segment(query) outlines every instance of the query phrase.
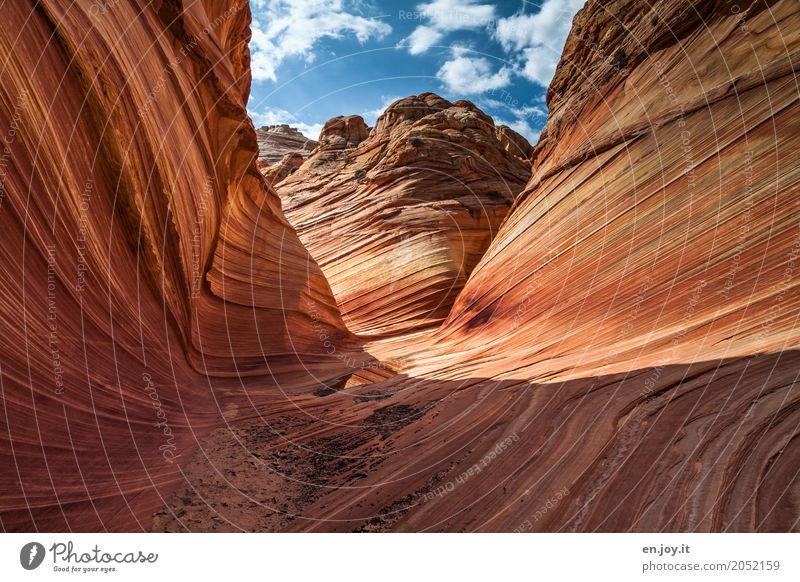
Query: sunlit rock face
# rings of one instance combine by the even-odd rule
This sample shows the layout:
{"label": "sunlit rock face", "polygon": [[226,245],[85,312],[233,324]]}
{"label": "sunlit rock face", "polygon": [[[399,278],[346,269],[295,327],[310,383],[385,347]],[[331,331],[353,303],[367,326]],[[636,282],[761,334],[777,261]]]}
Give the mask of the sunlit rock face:
{"label": "sunlit rock face", "polygon": [[[405,524],[440,523],[447,527],[518,528],[520,499],[532,510],[527,527],[538,530],[784,530],[797,528],[798,407],[797,386],[800,299],[797,263],[800,246],[798,182],[800,175],[800,110],[797,68],[800,61],[800,14],[796,1],[756,2],[744,15],[733,2],[590,2],[577,15],[548,95],[549,119],[532,156],[533,176],[429,347],[413,358],[404,372],[432,380],[479,377],[501,382],[503,395],[485,396],[494,384],[481,383],[486,401],[476,413],[466,411],[451,433],[479,424],[491,401],[509,434],[529,424],[550,427],[524,443],[507,471],[492,472],[497,488],[478,503],[478,492],[492,491],[485,479],[472,492],[411,510]],[[556,508],[535,514],[564,486],[571,492]],[[518,378],[533,386],[508,388]]]}
{"label": "sunlit rock face", "polygon": [[305,159],[319,143],[303,135],[297,128],[291,127],[287,124],[281,124],[262,127],[256,130],[259,153],[259,161],[267,165],[272,165],[280,162],[288,154],[299,154]]}
{"label": "sunlit rock face", "polygon": [[268,166],[260,164],[259,169],[262,174],[266,179],[267,183],[271,186],[275,186],[297,170],[304,163],[304,158],[302,154],[295,152],[285,154],[281,160],[272,165]]}
{"label": "sunlit rock face", "polygon": [[260,415],[279,383],[284,391],[308,389],[347,373],[341,359],[324,347],[321,333],[342,352],[353,346],[324,277],[280,212],[280,202],[255,168],[256,137],[245,110],[250,80],[248,43],[250,15],[247,1],[86,2],[21,0],[3,4],[0,37],[0,132],[3,136],[0,267],[3,274],[0,345],[2,408],[0,415],[0,517],[4,530],[135,530],[149,527],[150,515],[180,478],[179,467],[205,432],[229,419]]}
{"label": "sunlit rock face", "polygon": [[531,173],[524,155],[528,142],[506,127],[497,129],[491,119],[468,101],[450,102],[429,93],[399,100],[389,107],[370,132],[360,116],[337,117],[327,122],[320,137],[320,145],[313,155],[278,187],[287,217],[326,275],[349,328],[357,333],[373,335],[394,334],[432,328],[440,324]]}
{"label": "sunlit rock face", "polygon": [[320,148],[321,152],[331,152],[346,151],[357,146],[369,136],[369,128],[366,124],[361,116],[355,115],[337,116],[327,121],[324,125],[320,135]]}
{"label": "sunlit rock face", "polygon": [[795,316],[800,298],[793,290],[799,279],[791,269],[800,241],[800,230],[794,221],[800,202],[792,193],[798,167],[796,51],[800,45],[797,5],[790,2],[756,3],[744,19],[730,3],[711,3],[657,2],[650,8],[637,1],[589,4],[577,14],[563,56],[548,92],[549,118],[533,154],[533,176],[512,213],[468,283],[440,334],[444,339],[465,337],[486,353],[502,354],[516,367],[523,364],[532,377],[588,375],[652,365],[656,360],[674,363],[775,352],[796,345]]}
{"label": "sunlit rock face", "polygon": [[[394,103],[371,130],[355,115],[328,123],[315,153],[279,184],[280,200],[256,168],[257,139],[243,109],[248,91],[247,4],[159,2],[144,9],[126,0],[91,9],[55,0],[19,2],[3,7],[0,84],[2,268],[0,356],[0,517],[6,530],[313,531],[792,531],[798,528],[800,446],[798,257],[800,253],[800,104],[798,100],[800,13],[794,0],[755,3],[746,10],[733,2],[591,1],[578,13],[548,95],[549,118],[534,151],[468,103],[425,94]],[[348,328],[368,337],[371,356],[364,354]]]}
{"label": "sunlit rock face", "polygon": [[528,160],[532,152],[533,148],[524,137],[519,134],[506,125],[497,126],[495,134],[502,148],[509,153],[524,160]]}
{"label": "sunlit rock face", "polygon": [[[550,117],[532,156],[532,177],[432,339],[390,338],[372,346],[404,360],[400,376],[302,404],[305,414],[284,425],[283,432],[314,435],[283,445],[256,425],[233,435],[218,430],[209,441],[209,457],[195,459],[187,469],[203,495],[190,504],[176,496],[166,506],[207,525],[215,518],[202,501],[219,497],[220,482],[205,480],[215,466],[248,466],[236,444],[241,438],[263,454],[292,458],[296,472],[287,478],[272,473],[267,493],[259,472],[237,470],[236,487],[243,494],[227,495],[225,517],[242,528],[341,531],[797,531],[800,445],[798,294],[800,138],[797,67],[800,44],[800,13],[794,0],[754,4],[745,14],[731,2],[591,2],[577,15],[549,93]],[[343,226],[377,197],[366,197],[340,207],[335,197],[318,217]],[[298,178],[290,191],[289,212],[294,221],[315,199]],[[366,140],[334,179],[344,184],[370,155]],[[415,127],[402,110],[387,112],[372,136],[399,124]],[[288,510],[278,515],[251,501],[259,494]],[[183,522],[164,516],[156,529],[180,529]],[[325,269],[334,259],[311,247]],[[356,228],[344,227],[338,237],[359,236]],[[363,181],[381,176],[367,165]]]}

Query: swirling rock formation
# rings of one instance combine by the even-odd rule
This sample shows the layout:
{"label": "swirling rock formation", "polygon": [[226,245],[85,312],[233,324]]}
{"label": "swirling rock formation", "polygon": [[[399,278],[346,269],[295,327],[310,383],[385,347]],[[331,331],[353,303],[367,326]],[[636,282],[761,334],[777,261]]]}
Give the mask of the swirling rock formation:
{"label": "swirling rock formation", "polygon": [[319,147],[304,165],[278,186],[288,218],[327,277],[348,326],[357,333],[374,335],[404,333],[438,326],[450,311],[452,303],[491,241],[514,199],[530,176],[530,166],[522,158],[529,147],[526,141],[507,127],[496,128],[492,120],[467,100],[451,103],[432,93],[398,100],[387,109],[371,132],[360,116],[337,117],[324,124]]}
{"label": "swirling rock formation", "polygon": [[291,127],[287,124],[264,126],[256,130],[259,153],[259,160],[269,165],[277,164],[288,154],[298,154],[305,159],[317,147],[318,142],[304,136],[297,128]]}
{"label": "swirling rock formation", "polygon": [[657,2],[650,8],[632,0],[609,3],[591,2],[576,16],[562,59],[548,93],[549,118],[533,154],[534,174],[511,216],[471,278],[439,335],[443,338],[470,337],[475,346],[492,355],[494,372],[512,368],[535,378],[591,376],[667,363],[683,363],[775,352],[794,347],[797,331],[793,321],[800,299],[793,289],[798,282],[792,269],[800,233],[792,219],[800,203],[791,193],[797,169],[797,50],[800,38],[794,29],[800,15],[792,2],[754,3],[744,17],[729,3]]}
{"label": "swirling rock formation", "polygon": [[[798,294],[800,141],[799,88],[800,12],[795,1],[754,2],[745,10],[730,2],[591,0],[576,17],[548,97],[549,121],[532,155],[534,175],[464,287],[442,327],[426,337],[373,343],[371,350],[403,359],[402,373],[388,380],[301,403],[308,416],[286,416],[276,425],[278,433],[310,435],[289,445],[254,424],[233,435],[218,430],[209,440],[209,455],[188,465],[205,501],[227,491],[224,528],[359,531],[797,531],[800,454]],[[204,485],[196,479],[229,462],[244,468],[249,457],[232,442],[247,442],[267,468],[288,455],[295,469],[264,490],[252,471],[236,471],[234,495],[218,479]],[[167,512],[182,511],[205,526],[217,519],[203,502],[173,500],[155,527],[168,530],[186,526]]]}
{"label": "swirling rock formation", "polygon": [[[6,5],[0,47],[7,63],[0,73],[0,127],[6,148],[2,163],[2,295],[0,453],[0,517],[6,530],[566,531],[797,531],[800,521],[799,289],[800,15],[795,0],[735,2],[591,0],[577,15],[548,95],[549,118],[528,167],[518,159],[528,150],[466,101],[450,103],[429,93],[399,101],[369,131],[358,117],[337,118],[328,125],[316,152],[280,185],[280,201],[256,169],[256,135],[243,110],[247,91],[247,7],[206,0],[183,10],[177,0],[141,10],[122,0],[100,15],[58,0]],[[369,356],[345,327],[349,327],[369,337]],[[299,237],[281,214],[281,201]]]}
{"label": "swirling rock formation", "polygon": [[[247,2],[164,0],[146,5],[132,0],[75,3],[69,0],[22,0],[3,4],[0,34],[0,133],[3,137],[0,269],[3,273],[0,346],[2,409],[0,413],[0,518],[6,530],[67,530],[142,529],[149,525],[150,515],[181,477],[180,465],[204,434],[232,417],[258,416],[278,390],[307,390],[348,374],[341,355],[356,346],[343,324],[325,278],[282,215],[279,200],[256,169],[256,137],[245,108],[250,83],[248,42],[250,14]],[[320,335],[336,342],[338,355],[324,348]]]}
{"label": "swirling rock formation", "polygon": [[320,148],[321,152],[328,152],[328,156],[323,156],[323,159],[329,159],[331,156],[330,152],[335,152],[344,150],[348,150],[357,146],[369,136],[369,128],[361,117],[357,115],[351,115],[349,116],[337,116],[327,121],[324,125],[320,135]]}
{"label": "swirling rock formation", "polygon": [[[549,119],[532,156],[533,177],[431,343],[404,367],[406,374],[430,380],[494,378],[475,385],[457,417],[450,402],[435,409],[455,419],[440,438],[450,438],[479,424],[488,407],[496,411],[484,449],[516,432],[521,442],[500,455],[490,478],[472,480],[452,494],[411,509],[392,528],[472,529],[702,531],[796,530],[798,526],[800,401],[797,391],[800,298],[797,259],[800,249],[797,186],[800,175],[800,110],[797,69],[800,64],[800,12],[795,1],[753,2],[743,15],[733,2],[611,2],[589,1],[576,17],[548,95]],[[444,471],[448,463],[419,460]],[[567,498],[551,503],[557,492],[566,490]],[[442,481],[459,474],[451,468]]]}
{"label": "swirling rock formation", "polygon": [[292,152],[284,155],[280,161],[270,166],[260,166],[260,170],[270,186],[275,186],[297,170],[304,163],[304,158],[300,153]]}

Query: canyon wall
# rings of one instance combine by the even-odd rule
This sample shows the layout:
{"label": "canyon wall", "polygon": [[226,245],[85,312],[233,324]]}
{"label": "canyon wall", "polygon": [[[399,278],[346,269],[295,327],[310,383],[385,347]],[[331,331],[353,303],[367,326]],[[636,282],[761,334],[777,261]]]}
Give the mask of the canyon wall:
{"label": "canyon wall", "polygon": [[[88,2],[22,0],[3,4],[0,34],[0,132],[3,136],[0,267],[3,272],[0,347],[2,410],[0,414],[0,519],[5,530],[69,530],[142,529],[181,476],[179,467],[205,432],[233,417],[259,416],[274,393],[315,386],[347,374],[341,355],[355,342],[345,329],[325,278],[284,218],[277,197],[256,169],[256,137],[244,107],[249,93],[249,7],[247,2],[161,0],[143,5],[132,0]],[[336,338],[339,354],[330,354],[320,336]]]}
{"label": "canyon wall", "polygon": [[[465,434],[480,424],[497,433],[489,445],[516,434],[521,440],[502,453],[487,479],[475,478],[445,497],[413,507],[395,528],[412,528],[431,523],[435,529],[610,530],[797,530],[800,403],[797,392],[800,298],[797,261],[800,250],[800,110],[797,69],[800,64],[800,11],[796,2],[683,2],[667,0],[651,3],[620,0],[612,2],[590,1],[576,16],[548,95],[549,118],[532,155],[533,176],[432,341],[403,369],[425,388],[424,402],[432,401],[432,384],[458,382],[436,409],[444,417],[455,400],[466,400],[446,435]],[[430,456],[417,466],[448,467]],[[469,389],[470,398],[462,390],[476,378],[493,378]]]}
{"label": "canyon wall", "polygon": [[[577,14],[548,95],[549,120],[532,154],[532,176],[439,328],[427,335],[375,341],[369,351],[404,361],[398,376],[300,403],[306,416],[285,419],[286,433],[313,435],[285,446],[256,425],[233,435],[217,431],[209,438],[209,456],[192,460],[186,470],[203,495],[173,498],[155,528],[179,530],[187,520],[206,525],[217,519],[202,502],[219,498],[223,485],[202,483],[216,466],[237,466],[236,491],[225,489],[227,529],[342,531],[798,531],[800,447],[798,255],[800,251],[800,107],[797,69],[800,64],[800,12],[794,0],[738,4],[731,2],[592,0]],[[294,468],[289,478],[272,472],[267,488],[234,442],[243,439],[267,466],[289,457]],[[338,240],[358,233],[344,228]]]}
{"label": "canyon wall", "polygon": [[468,101],[450,102],[434,94],[428,93],[396,101],[380,116],[371,132],[360,116],[334,118],[324,125],[318,148],[302,166],[277,186],[288,218],[327,277],[349,329],[360,334],[376,336],[411,332],[437,327],[447,315],[455,299],[486,249],[514,200],[530,176],[527,141],[507,127],[497,128],[491,119]]}
{"label": "canyon wall", "polygon": [[[359,116],[336,117],[327,124],[315,153],[280,183],[280,200],[256,168],[257,140],[244,108],[248,91],[247,4],[156,2],[142,10],[129,0],[87,6],[48,0],[4,6],[0,50],[6,59],[0,79],[2,281],[0,460],[0,519],[5,530],[324,531],[798,531],[800,448],[798,292],[800,149],[800,12],[795,1],[590,1],[577,15],[548,94],[549,119],[533,152],[471,105],[425,94],[395,102],[370,130]],[[369,339],[367,355],[351,330]]]}
{"label": "canyon wall", "polygon": [[[534,174],[503,228],[464,289],[439,335],[446,340],[467,337],[476,349],[473,360],[490,353],[498,371],[512,367],[530,378],[587,376],[668,363],[772,353],[797,346],[798,334],[794,319],[800,305],[794,262],[800,243],[798,184],[798,110],[797,51],[800,46],[797,5],[790,2],[755,2],[744,14],[731,2],[657,2],[651,8],[633,0],[608,3],[589,2],[577,16],[547,97],[550,115],[532,157]],[[508,362],[497,361],[497,354],[507,354]]]}

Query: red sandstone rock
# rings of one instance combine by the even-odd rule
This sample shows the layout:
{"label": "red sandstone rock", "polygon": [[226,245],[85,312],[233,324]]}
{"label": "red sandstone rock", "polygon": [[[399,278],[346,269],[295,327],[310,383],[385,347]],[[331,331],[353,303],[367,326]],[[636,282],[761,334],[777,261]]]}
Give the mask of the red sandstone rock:
{"label": "red sandstone rock", "polygon": [[[315,421],[282,430],[314,436],[263,451],[269,464],[272,455],[290,456],[297,473],[286,479],[274,473],[269,490],[285,514],[246,502],[263,489],[255,471],[237,472],[236,487],[245,494],[232,496],[224,516],[246,528],[333,531],[797,531],[800,457],[798,381],[800,297],[796,264],[800,246],[796,186],[800,164],[798,81],[800,14],[792,0],[754,4],[744,17],[725,2],[695,3],[662,0],[652,5],[632,1],[590,2],[577,16],[549,94],[550,118],[533,155],[533,177],[458,297],[445,323],[433,335],[387,339],[369,346],[373,354],[402,360],[401,374],[382,382],[296,403]],[[245,462],[232,434],[218,430],[209,440],[210,456],[190,463],[193,484],[215,466]],[[208,524],[208,508],[174,499],[168,506]],[[181,520],[157,520],[156,529],[181,528]],[[246,436],[260,454],[257,425]],[[215,489],[211,483],[201,490],[206,501]],[[343,229],[340,239],[357,231]]]}
{"label": "red sandstone rock", "polygon": [[342,322],[326,280],[285,219],[276,196],[255,168],[256,136],[244,108],[249,88],[248,3],[206,0],[189,5],[173,0],[146,5],[130,0],[109,3],[100,14],[96,4],[57,0],[19,1],[4,4],[0,50],[5,64],[0,73],[0,130],[9,149],[2,159],[2,186],[0,270],[3,274],[0,345],[2,384],[0,424],[0,513],[3,529],[51,531],[138,530],[149,527],[150,516],[181,478],[180,467],[206,432],[232,418],[259,417],[280,390],[307,390],[347,374],[349,367],[324,347],[319,334],[330,336],[341,354],[356,346]]}
{"label": "red sandstone rock", "polygon": [[318,150],[278,188],[288,218],[325,273],[350,330],[363,334],[381,334],[405,332],[438,326],[450,310],[452,303],[490,242],[530,172],[528,164],[509,152],[512,142],[524,150],[527,142],[508,128],[496,128],[491,119],[468,101],[451,103],[431,93],[399,100],[387,109],[371,132],[359,116],[337,117],[325,123]]}
{"label": "red sandstone rock", "polygon": [[263,166],[259,168],[270,186],[275,186],[291,174],[295,172],[304,163],[304,158],[302,154],[296,152],[292,152],[284,155],[280,161],[270,166]]}
{"label": "red sandstone rock", "polygon": [[533,148],[524,137],[514,131],[506,125],[499,125],[496,130],[496,136],[501,145],[508,153],[526,160],[530,158]]}
{"label": "red sandstone rock", "polygon": [[[428,178],[445,168],[476,182],[483,174],[480,153],[517,175],[507,140],[470,104],[422,94],[388,110],[368,137],[356,118],[330,128],[327,152],[317,152],[279,188],[289,216],[329,279],[349,324],[369,332],[417,331],[373,340],[368,363],[344,328],[325,280],[281,214],[279,201],[255,169],[255,134],[246,120],[246,11],[218,23],[217,42],[199,43],[190,61],[173,70],[177,94],[162,91],[136,126],[129,112],[148,103],[148,86],[192,33],[225,14],[226,3],[199,3],[162,37],[149,36],[179,14],[175,3],[137,19],[127,2],[110,18],[88,28],[89,14],[47,0],[37,12],[21,1],[8,9],[8,25],[22,33],[14,47],[0,34],[0,52],[13,63],[0,75],[0,135],[15,136],[4,164],[0,264],[4,270],[0,455],[8,471],[0,476],[0,512],[4,529],[432,531],[793,531],[797,529],[800,403],[797,396],[800,231],[798,225],[800,15],[795,0],[755,3],[743,14],[729,2],[591,1],[577,16],[549,93],[550,118],[533,154],[532,177],[469,276],[438,327],[422,333],[429,308],[418,292],[436,290],[435,264],[452,265],[447,226],[431,198],[452,196],[452,186]],[[408,261],[385,260],[405,232],[431,234]],[[175,433],[176,458],[169,464],[164,433],[153,427],[161,409]],[[192,299],[191,266],[193,247],[203,248],[200,296]],[[135,40],[161,44],[132,72]],[[363,288],[366,298],[348,297],[337,276]],[[462,145],[470,152],[450,167],[443,164]],[[406,265],[396,277],[386,273],[384,263]],[[339,355],[318,349],[322,334]],[[115,42],[133,21],[129,42]],[[199,139],[192,119],[207,120]],[[388,286],[376,293],[372,272]],[[58,365],[65,393],[56,394]],[[81,213],[88,191],[93,212]],[[46,43],[55,29],[61,42]],[[459,208],[453,222],[468,220]]]}
{"label": "red sandstone rock", "polygon": [[320,136],[321,151],[341,150],[358,146],[360,143],[366,139],[369,133],[369,129],[362,118],[356,115],[349,116],[338,116],[327,121],[323,127]]}
{"label": "red sandstone rock", "polygon": [[305,158],[317,147],[318,142],[304,136],[298,129],[291,127],[287,124],[265,126],[256,130],[259,152],[259,160],[271,165],[278,163],[288,154],[298,154]]}

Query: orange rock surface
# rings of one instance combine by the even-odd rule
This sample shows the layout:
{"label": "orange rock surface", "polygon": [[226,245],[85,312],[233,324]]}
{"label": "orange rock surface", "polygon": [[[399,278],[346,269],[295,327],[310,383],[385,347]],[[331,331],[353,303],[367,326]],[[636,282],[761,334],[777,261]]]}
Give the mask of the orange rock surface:
{"label": "orange rock surface", "polygon": [[296,152],[285,154],[281,160],[270,166],[260,166],[260,170],[270,186],[275,186],[297,170],[303,164],[304,160],[302,155]]}
{"label": "orange rock surface", "polygon": [[304,158],[308,156],[319,143],[304,136],[299,130],[286,124],[265,126],[255,130],[259,149],[259,161],[272,165],[281,161],[287,154],[294,153],[298,154]]}
{"label": "orange rock surface", "polygon": [[[0,517],[4,530],[328,531],[797,531],[800,526],[799,262],[800,248],[800,11],[795,0],[755,2],[746,9],[732,2],[591,0],[577,15],[548,95],[549,118],[526,166],[527,149],[467,102],[450,103],[429,93],[399,101],[370,130],[358,116],[340,117],[326,124],[317,152],[279,185],[280,201],[255,168],[256,138],[244,110],[247,87],[247,7],[207,0],[181,12],[169,1],[139,13],[123,0],[101,20],[67,2],[47,0],[35,12],[27,1],[8,7],[0,51],[9,61],[0,76],[0,130],[9,149],[2,159],[2,295],[0,453]],[[153,92],[161,73],[173,60],[163,89]],[[195,287],[192,264],[201,265]]]}
{"label": "orange rock surface", "polygon": [[3,273],[0,346],[2,405],[0,423],[0,517],[4,530],[111,530],[147,528],[152,512],[181,477],[180,466],[208,430],[236,416],[258,415],[273,395],[337,379],[347,371],[338,355],[329,355],[320,336],[336,338],[340,353],[355,344],[345,328],[325,278],[282,215],[279,200],[255,168],[256,138],[244,106],[249,89],[249,8],[247,2],[164,0],[145,7],[131,0],[102,3],[21,0],[3,5],[0,33],[0,133],[3,137],[0,269]]}
{"label": "orange rock surface", "polygon": [[[205,503],[187,489],[171,500],[153,527],[170,532],[189,523],[215,524],[207,500],[226,498],[223,529],[354,531],[797,531],[800,454],[798,294],[800,139],[798,89],[800,13],[792,0],[753,5],[744,15],[729,2],[689,3],[664,0],[649,6],[636,1],[590,2],[577,16],[549,93],[550,119],[532,155],[533,176],[462,290],[445,322],[434,333],[373,341],[371,354],[403,362],[398,376],[322,397],[297,400],[307,417],[287,416],[276,426],[279,434],[310,435],[288,444],[256,424],[235,433],[216,431],[186,470]],[[200,482],[214,467],[237,466],[235,477]],[[252,459],[270,475],[267,490],[245,467]],[[272,469],[288,458],[293,469],[287,475]]]}
{"label": "orange rock surface", "polygon": [[528,142],[507,127],[496,128],[491,119],[468,101],[450,102],[429,93],[399,100],[386,109],[370,132],[361,116],[338,117],[327,122],[320,137],[320,146],[304,164],[277,187],[287,216],[328,279],[349,329],[362,335],[379,335],[405,333],[438,326],[450,311],[452,304],[530,175],[530,166],[524,159]]}

